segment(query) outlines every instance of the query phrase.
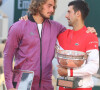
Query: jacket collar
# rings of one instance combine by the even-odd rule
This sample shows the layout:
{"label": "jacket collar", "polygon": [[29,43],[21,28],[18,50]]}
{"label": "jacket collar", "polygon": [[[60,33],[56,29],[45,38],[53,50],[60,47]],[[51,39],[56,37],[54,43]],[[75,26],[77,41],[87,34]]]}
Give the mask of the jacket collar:
{"label": "jacket collar", "polygon": [[[31,13],[28,17],[29,20],[33,22],[35,22],[34,18],[33,17]],[[46,19],[42,22],[46,21],[49,21],[49,19]]]}
{"label": "jacket collar", "polygon": [[29,20],[33,22],[35,22],[34,18],[33,17],[31,13],[28,17]]}

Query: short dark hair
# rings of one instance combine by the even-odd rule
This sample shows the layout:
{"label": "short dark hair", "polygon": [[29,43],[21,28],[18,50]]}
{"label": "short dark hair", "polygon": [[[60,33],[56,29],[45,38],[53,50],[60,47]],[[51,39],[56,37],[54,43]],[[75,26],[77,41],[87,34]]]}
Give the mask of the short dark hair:
{"label": "short dark hair", "polygon": [[69,6],[73,5],[73,8],[76,13],[78,10],[80,11],[82,15],[82,18],[84,21],[87,16],[89,12],[89,8],[87,3],[85,1],[81,0],[73,0],[75,1],[71,1],[68,5]]}

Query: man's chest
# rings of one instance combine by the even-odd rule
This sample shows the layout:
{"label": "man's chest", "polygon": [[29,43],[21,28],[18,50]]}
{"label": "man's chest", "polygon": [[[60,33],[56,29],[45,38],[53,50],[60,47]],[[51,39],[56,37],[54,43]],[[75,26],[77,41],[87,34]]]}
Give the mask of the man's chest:
{"label": "man's chest", "polygon": [[86,37],[83,35],[85,34],[79,35],[78,34],[76,35],[71,34],[69,35],[64,39],[63,38],[61,42],[60,40],[61,44],[60,42],[61,47],[65,50],[76,50],[86,52],[86,47],[87,43],[86,45],[87,41],[86,43]]}

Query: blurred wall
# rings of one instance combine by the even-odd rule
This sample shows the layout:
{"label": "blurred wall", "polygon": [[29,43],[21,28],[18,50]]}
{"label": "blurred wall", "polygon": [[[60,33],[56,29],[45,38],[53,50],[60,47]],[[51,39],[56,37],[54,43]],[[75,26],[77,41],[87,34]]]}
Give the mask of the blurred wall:
{"label": "blurred wall", "polygon": [[3,3],[5,4],[2,4],[0,8],[8,17],[8,27],[9,27],[13,24],[14,12],[14,1],[16,0],[7,0]]}
{"label": "blurred wall", "polygon": [[67,28],[72,28],[68,26],[68,23],[66,18],[65,17],[66,14],[68,9],[67,10],[68,6],[68,3],[73,0],[57,0],[57,7],[53,18],[54,20],[59,22],[65,26]]}

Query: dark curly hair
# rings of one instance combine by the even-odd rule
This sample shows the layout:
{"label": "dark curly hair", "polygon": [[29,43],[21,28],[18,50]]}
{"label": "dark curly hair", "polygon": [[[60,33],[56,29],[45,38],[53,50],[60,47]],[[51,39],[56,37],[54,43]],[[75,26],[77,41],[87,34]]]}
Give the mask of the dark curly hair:
{"label": "dark curly hair", "polygon": [[[42,10],[43,9],[43,5],[48,1],[46,0],[31,0],[31,3],[28,10],[30,14],[35,15],[37,14],[37,12]],[[55,4],[55,6],[56,8],[56,0],[54,0]],[[55,9],[55,8],[54,8],[54,9]]]}

